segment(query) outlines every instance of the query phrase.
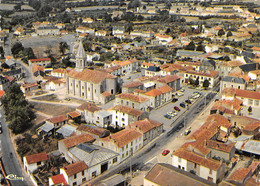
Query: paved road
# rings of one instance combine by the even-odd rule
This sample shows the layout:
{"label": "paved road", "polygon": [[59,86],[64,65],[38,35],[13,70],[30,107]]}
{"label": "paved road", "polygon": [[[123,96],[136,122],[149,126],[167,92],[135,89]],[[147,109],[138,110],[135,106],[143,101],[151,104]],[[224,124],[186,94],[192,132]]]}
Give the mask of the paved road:
{"label": "paved road", "polygon": [[25,64],[20,60],[16,60],[16,63],[20,64],[22,67],[24,71],[25,75],[24,81],[28,83],[32,83],[36,82],[33,77],[33,75],[30,69],[29,70],[29,66]]}
{"label": "paved road", "polygon": [[[217,93],[205,92],[203,97],[193,104],[189,110],[185,112],[183,109],[181,117],[176,117],[176,121],[165,128],[165,132],[156,140],[150,143],[134,155],[131,159],[129,158],[123,162],[118,166],[108,171],[96,178],[90,181],[91,185],[93,185],[108,177],[118,173],[124,173],[129,172],[130,162],[131,162],[134,171],[135,170],[145,169],[149,169],[153,166],[145,163],[150,160],[158,154],[158,152],[162,152],[165,148],[165,144],[170,141],[173,140],[182,132],[180,128],[178,130],[178,126],[182,126],[183,129],[185,123],[189,123],[194,118],[205,108],[205,103],[208,104],[214,97]],[[169,104],[161,108],[162,111],[167,110],[166,108],[170,107],[172,111],[172,105]],[[196,91],[192,89],[193,90],[185,90],[187,98],[190,94],[189,92]],[[149,118],[154,117],[152,113]],[[185,94],[182,98],[185,99]],[[184,118],[186,118],[185,120],[184,122]]]}
{"label": "paved road", "polygon": [[[24,177],[22,171],[20,164],[18,162],[16,155],[15,151],[14,151],[12,143],[9,135],[10,135],[3,117],[3,111],[1,107],[0,111],[1,117],[0,121],[1,120],[3,132],[4,133],[0,134],[1,148],[1,152],[4,165],[6,172],[7,175],[12,174],[16,175],[18,177]],[[27,186],[29,185],[25,178],[25,180],[24,181],[20,180],[11,180],[11,184],[14,186]],[[10,154],[11,152],[12,154],[12,155]]]}

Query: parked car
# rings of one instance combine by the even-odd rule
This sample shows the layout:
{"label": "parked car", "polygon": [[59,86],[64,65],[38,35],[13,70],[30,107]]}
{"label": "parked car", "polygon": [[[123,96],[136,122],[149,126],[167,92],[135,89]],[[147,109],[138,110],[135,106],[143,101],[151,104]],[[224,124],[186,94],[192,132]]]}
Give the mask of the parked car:
{"label": "parked car", "polygon": [[184,101],[188,104],[192,104],[191,100],[190,101],[189,99]]}
{"label": "parked car", "polygon": [[183,89],[180,89],[180,92],[185,92],[185,89],[181,88]]}
{"label": "parked car", "polygon": [[196,88],[194,86],[190,86],[187,88],[194,89]]}
{"label": "parked car", "polygon": [[179,92],[175,94],[180,97],[184,95],[183,93]]}
{"label": "parked car", "polygon": [[183,102],[179,104],[181,105],[180,106],[184,108],[186,107],[185,103]]}
{"label": "parked car", "polygon": [[180,109],[177,105],[176,107],[175,105],[174,110],[179,111],[180,111]]}
{"label": "parked car", "polygon": [[191,131],[191,127],[189,127],[189,128],[185,130],[184,135],[187,136]]}
{"label": "parked car", "polygon": [[178,116],[176,115],[178,114],[174,111],[173,112],[169,112],[166,114],[172,117]]}
{"label": "parked car", "polygon": [[164,115],[165,118],[169,119],[173,118],[169,115],[168,114]]}
{"label": "parked car", "polygon": [[163,156],[165,156],[170,153],[170,150],[164,150],[162,153]]}
{"label": "parked car", "polygon": [[173,98],[172,101],[174,103],[178,101],[178,99],[177,98]]}

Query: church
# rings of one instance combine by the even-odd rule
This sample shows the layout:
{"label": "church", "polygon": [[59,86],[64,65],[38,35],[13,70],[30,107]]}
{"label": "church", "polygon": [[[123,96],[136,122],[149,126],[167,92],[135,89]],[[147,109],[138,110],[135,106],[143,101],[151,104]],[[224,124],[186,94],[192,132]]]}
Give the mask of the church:
{"label": "church", "polygon": [[86,60],[86,56],[84,48],[80,41],[76,55],[76,68],[68,73],[66,84],[67,94],[72,97],[83,99],[87,101],[92,101],[98,104],[101,103],[105,104],[108,100],[107,97],[113,97],[117,93],[118,85],[118,77],[105,72],[95,70],[85,69],[87,65]]}

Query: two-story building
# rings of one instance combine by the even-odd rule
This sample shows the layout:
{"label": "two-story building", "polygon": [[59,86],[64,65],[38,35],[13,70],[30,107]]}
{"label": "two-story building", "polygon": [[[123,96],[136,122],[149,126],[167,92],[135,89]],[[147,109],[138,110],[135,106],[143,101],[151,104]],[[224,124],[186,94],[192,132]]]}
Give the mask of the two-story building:
{"label": "two-story building", "polygon": [[162,134],[163,130],[163,124],[152,120],[146,119],[138,121],[137,121],[130,124],[129,127],[130,128],[134,128],[140,131],[143,135],[143,145],[145,145],[147,144],[161,134]]}
{"label": "two-story building", "polygon": [[41,152],[43,153],[34,154],[26,156],[23,157],[24,168],[26,172],[30,174],[34,171],[39,167],[44,165],[45,163],[49,158],[47,154],[45,153],[47,152]]}
{"label": "two-story building", "polygon": [[127,126],[131,123],[135,121],[141,120],[145,118],[148,118],[148,113],[141,110],[135,109],[128,106],[121,105],[119,104],[109,109],[108,111],[112,113],[112,123],[114,126],[123,128]]}
{"label": "two-story building", "polygon": [[119,153],[119,160],[117,161],[121,162],[135,153],[140,149],[143,147],[143,134],[135,129],[124,129],[105,138],[100,139],[95,142],[95,144],[99,145],[106,148],[114,151],[115,152]]}
{"label": "two-story building", "polygon": [[124,105],[130,107],[134,109],[138,109],[143,111],[147,111],[150,104],[150,100],[148,98],[140,96],[130,93],[122,93],[116,96],[116,100],[115,105]]}

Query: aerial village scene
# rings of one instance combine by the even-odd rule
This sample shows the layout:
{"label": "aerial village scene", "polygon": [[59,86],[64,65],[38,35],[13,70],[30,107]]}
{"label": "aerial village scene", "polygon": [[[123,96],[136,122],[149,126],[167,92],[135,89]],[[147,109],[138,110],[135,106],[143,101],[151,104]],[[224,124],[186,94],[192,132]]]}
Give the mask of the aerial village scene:
{"label": "aerial village scene", "polygon": [[260,186],[260,0],[56,0],[0,0],[0,186],[7,186],[132,186],[200,186],[209,185],[232,186]]}

